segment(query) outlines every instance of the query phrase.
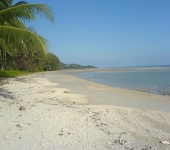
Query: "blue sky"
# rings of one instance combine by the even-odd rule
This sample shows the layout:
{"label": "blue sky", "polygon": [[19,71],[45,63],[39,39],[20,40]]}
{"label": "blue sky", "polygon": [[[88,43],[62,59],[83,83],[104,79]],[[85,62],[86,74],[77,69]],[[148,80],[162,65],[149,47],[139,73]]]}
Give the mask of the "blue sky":
{"label": "blue sky", "polygon": [[47,4],[52,9],[55,20],[55,25],[45,19],[37,18],[35,22],[31,22],[29,25],[33,26],[38,33],[46,38],[50,43],[49,51],[58,56],[62,63],[75,63],[83,65],[93,65],[101,68],[108,67],[144,66],[151,65],[170,65],[170,0],[49,0],[51,1],[43,0],[26,0],[30,3],[40,3]]}

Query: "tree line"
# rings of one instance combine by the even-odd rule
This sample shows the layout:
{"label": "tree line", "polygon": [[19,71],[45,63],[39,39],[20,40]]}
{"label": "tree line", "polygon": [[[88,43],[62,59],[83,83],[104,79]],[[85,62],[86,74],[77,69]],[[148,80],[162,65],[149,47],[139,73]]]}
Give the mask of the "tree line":
{"label": "tree line", "polygon": [[54,70],[58,70],[60,67],[60,62],[57,56],[53,54],[48,52],[49,43],[45,38],[36,33],[32,27],[27,28],[24,22],[27,21],[31,21],[35,19],[37,14],[44,17],[54,23],[54,19],[52,13],[50,9],[47,5],[41,4],[29,4],[24,1],[20,1],[13,5],[13,0],[0,0],[0,70],[26,70],[31,71]]}

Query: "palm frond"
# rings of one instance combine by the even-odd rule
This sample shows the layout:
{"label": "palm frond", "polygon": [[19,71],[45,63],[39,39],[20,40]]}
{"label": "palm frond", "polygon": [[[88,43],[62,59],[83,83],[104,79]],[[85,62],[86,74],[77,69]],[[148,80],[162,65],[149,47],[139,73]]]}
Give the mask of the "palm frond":
{"label": "palm frond", "polygon": [[7,26],[11,26],[19,28],[26,29],[26,27],[24,23],[17,19],[12,19],[14,20],[10,23],[8,22],[4,22],[3,26],[4,25]]}
{"label": "palm frond", "polygon": [[1,6],[4,6],[2,7],[1,7],[0,11],[1,10],[5,9],[11,6],[13,2],[13,0],[0,0]]}
{"label": "palm frond", "polygon": [[26,29],[26,25],[22,22],[20,20],[14,19],[14,21],[11,25],[11,26],[19,28]]}
{"label": "palm frond", "polygon": [[30,20],[34,20],[37,14],[38,16],[38,13],[41,17],[43,16],[48,19],[52,21],[53,23],[54,21],[54,17],[53,19],[52,13],[49,8],[49,7],[43,4],[21,4],[23,5],[19,5],[5,9],[6,10],[1,10],[0,13],[0,24],[3,24],[4,22],[4,21],[12,23],[14,18],[15,20],[16,18],[22,20],[20,21]]}
{"label": "palm frond", "polygon": [[12,48],[12,44],[11,46],[10,44],[6,42],[1,39],[0,40],[0,52],[1,54],[0,59],[2,55],[2,54],[7,53],[10,55],[12,55],[11,51],[9,50],[12,50],[13,46]]}
{"label": "palm frond", "polygon": [[29,43],[32,48],[28,50],[30,51],[30,52],[35,50],[36,46],[37,47],[43,51],[45,55],[47,53],[48,45],[48,41],[41,36],[35,33],[19,28],[8,26],[4,26],[0,25],[0,44],[2,48],[3,46],[3,50],[9,53],[13,51],[14,51],[14,49],[6,45],[6,47],[3,45],[5,45],[4,43],[8,44],[7,43],[7,42],[11,43],[12,46],[16,48],[18,48],[25,44],[25,43]]}
{"label": "palm frond", "polygon": [[6,8],[5,4],[1,1],[0,2],[0,10],[6,9]]}
{"label": "palm frond", "polygon": [[20,1],[18,2],[11,7],[14,7],[20,5],[27,4],[29,4],[25,1]]}

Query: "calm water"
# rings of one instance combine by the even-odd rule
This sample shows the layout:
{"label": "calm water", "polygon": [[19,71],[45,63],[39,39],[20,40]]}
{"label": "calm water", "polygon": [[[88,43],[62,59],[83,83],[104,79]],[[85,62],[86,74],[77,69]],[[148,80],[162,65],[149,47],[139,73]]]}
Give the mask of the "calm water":
{"label": "calm water", "polygon": [[170,67],[161,68],[161,70],[160,67],[158,68],[151,69],[147,68],[143,69],[139,68],[136,68],[128,71],[108,72],[89,72],[79,73],[75,75],[77,76],[84,79],[102,84],[115,87],[125,88],[129,89],[134,90],[156,94],[166,95],[170,95]]}

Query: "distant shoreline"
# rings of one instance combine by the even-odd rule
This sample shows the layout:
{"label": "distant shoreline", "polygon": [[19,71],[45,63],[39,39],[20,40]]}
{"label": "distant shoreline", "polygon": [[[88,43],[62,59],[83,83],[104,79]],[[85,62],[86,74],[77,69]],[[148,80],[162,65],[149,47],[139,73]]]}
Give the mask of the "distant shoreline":
{"label": "distant shoreline", "polygon": [[63,69],[59,71],[67,73],[72,73],[87,72],[111,72],[126,71],[134,71],[134,70],[138,71],[143,70],[141,71],[146,70],[146,71],[151,70],[153,70],[151,71],[156,70],[164,70],[162,69],[166,70],[170,70],[170,66],[142,66],[140,67],[125,67],[109,68],[96,68],[80,69]]}

